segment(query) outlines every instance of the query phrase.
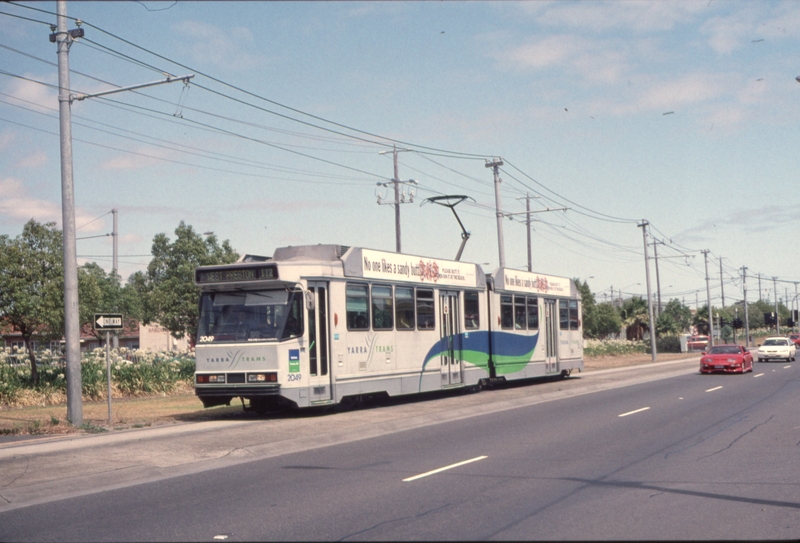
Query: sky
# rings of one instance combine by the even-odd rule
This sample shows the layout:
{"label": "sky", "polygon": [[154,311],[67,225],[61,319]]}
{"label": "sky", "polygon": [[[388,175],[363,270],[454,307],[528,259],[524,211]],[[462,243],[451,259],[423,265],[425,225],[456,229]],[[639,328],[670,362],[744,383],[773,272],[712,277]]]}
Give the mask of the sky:
{"label": "sky", "polygon": [[[154,235],[165,233],[171,240],[180,221],[229,242],[240,254],[271,255],[278,246],[330,243],[394,252],[396,244],[393,149],[397,148],[398,176],[405,195],[400,210],[402,253],[453,260],[461,243],[461,229],[451,209],[426,199],[450,194],[467,197],[453,208],[470,234],[461,258],[492,272],[499,266],[497,200],[491,162],[501,159],[499,197],[506,267],[527,270],[526,199],[530,206],[532,271],[587,281],[599,302],[646,293],[645,238],[652,294],[693,307],[707,304],[707,284],[714,306],[742,300],[742,269],[746,268],[748,302],[759,297],[797,307],[800,193],[797,180],[800,118],[800,3],[792,1],[579,1],[542,2],[67,2],[70,30],[78,18],[86,34],[70,46],[69,61],[72,94],[89,94],[192,74],[193,79],[71,102],[78,265],[91,261],[112,270],[112,209],[118,209],[120,276],[146,270]],[[49,42],[57,2],[0,3],[0,235],[17,237],[28,220],[62,223],[56,44]]]}

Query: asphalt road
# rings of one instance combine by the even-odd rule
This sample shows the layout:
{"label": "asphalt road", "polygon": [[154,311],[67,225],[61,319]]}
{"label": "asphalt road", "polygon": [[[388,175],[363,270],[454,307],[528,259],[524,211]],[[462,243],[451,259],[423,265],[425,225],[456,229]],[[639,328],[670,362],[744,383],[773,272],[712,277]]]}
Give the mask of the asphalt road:
{"label": "asphalt road", "polygon": [[800,475],[797,470],[800,439],[800,409],[796,401],[799,383],[796,364],[756,363],[753,375],[698,375],[696,361],[584,374],[581,378],[464,395],[405,402],[360,411],[259,420],[246,419],[113,436],[8,445],[0,451],[0,540],[7,541],[339,540],[612,539],[797,539],[800,532]]}

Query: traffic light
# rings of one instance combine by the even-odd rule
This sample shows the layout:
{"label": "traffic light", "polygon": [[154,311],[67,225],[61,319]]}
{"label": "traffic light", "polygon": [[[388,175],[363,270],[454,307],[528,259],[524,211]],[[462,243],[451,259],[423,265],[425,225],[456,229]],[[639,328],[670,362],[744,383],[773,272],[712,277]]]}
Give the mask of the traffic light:
{"label": "traffic light", "polygon": [[738,318],[735,318],[733,321],[733,327],[736,329],[740,329],[744,327],[744,325],[742,319]]}
{"label": "traffic light", "polygon": [[777,323],[776,314],[773,312],[769,313],[764,313],[764,324],[768,326],[774,325]]}

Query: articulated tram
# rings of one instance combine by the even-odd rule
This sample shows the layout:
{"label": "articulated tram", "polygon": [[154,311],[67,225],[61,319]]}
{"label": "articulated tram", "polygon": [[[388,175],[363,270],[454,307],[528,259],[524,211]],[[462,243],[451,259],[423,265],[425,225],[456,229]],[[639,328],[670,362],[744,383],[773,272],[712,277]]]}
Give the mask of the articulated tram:
{"label": "articulated tram", "polygon": [[567,375],[583,368],[580,294],[571,279],[502,268],[488,275],[476,264],[334,245],[279,247],[271,258],[246,256],[235,264],[197,267],[194,282],[202,289],[196,353],[195,393],[206,407],[228,404],[234,398],[244,398],[257,413],[276,407],[309,407],[380,395],[393,396],[462,387],[476,388],[491,381]]}

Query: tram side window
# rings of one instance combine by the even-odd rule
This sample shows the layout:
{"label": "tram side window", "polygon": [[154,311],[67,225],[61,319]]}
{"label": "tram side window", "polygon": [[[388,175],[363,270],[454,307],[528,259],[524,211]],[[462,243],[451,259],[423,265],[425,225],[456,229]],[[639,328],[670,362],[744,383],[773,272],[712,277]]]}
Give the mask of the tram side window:
{"label": "tram side window", "polygon": [[569,310],[570,330],[579,330],[578,305],[578,300],[569,300]]}
{"label": "tram side window", "polygon": [[560,330],[569,330],[569,317],[568,300],[559,300],[559,310]]}
{"label": "tram side window", "polygon": [[532,297],[527,297],[527,319],[528,329],[537,330],[539,327],[538,298]]}
{"label": "tram side window", "polygon": [[393,311],[392,286],[382,286],[374,285],[372,288],[372,311],[373,319],[372,326],[374,330],[389,330],[393,329]]}
{"label": "tram side window", "polygon": [[526,307],[526,300],[525,296],[514,296],[514,311],[515,329],[520,330],[526,329],[527,325],[526,320],[527,320]]}
{"label": "tram side window", "polygon": [[414,292],[414,288],[404,287],[395,287],[395,312],[396,326],[397,330],[414,330],[415,313]]}
{"label": "tram side window", "polygon": [[510,295],[501,295],[500,298],[501,308],[500,306],[501,326],[502,329],[513,329],[514,325],[514,318],[513,297]]}
{"label": "tram side window", "polygon": [[346,318],[348,330],[369,330],[369,299],[368,286],[365,284],[350,284],[348,283],[346,287]]}
{"label": "tram side window", "polygon": [[420,330],[433,330],[435,326],[434,295],[433,290],[423,289],[418,289],[416,293],[417,297],[416,303],[417,311],[417,328]]}
{"label": "tram side window", "polygon": [[478,329],[480,325],[479,310],[479,292],[464,292],[464,305],[465,325],[465,329]]}

